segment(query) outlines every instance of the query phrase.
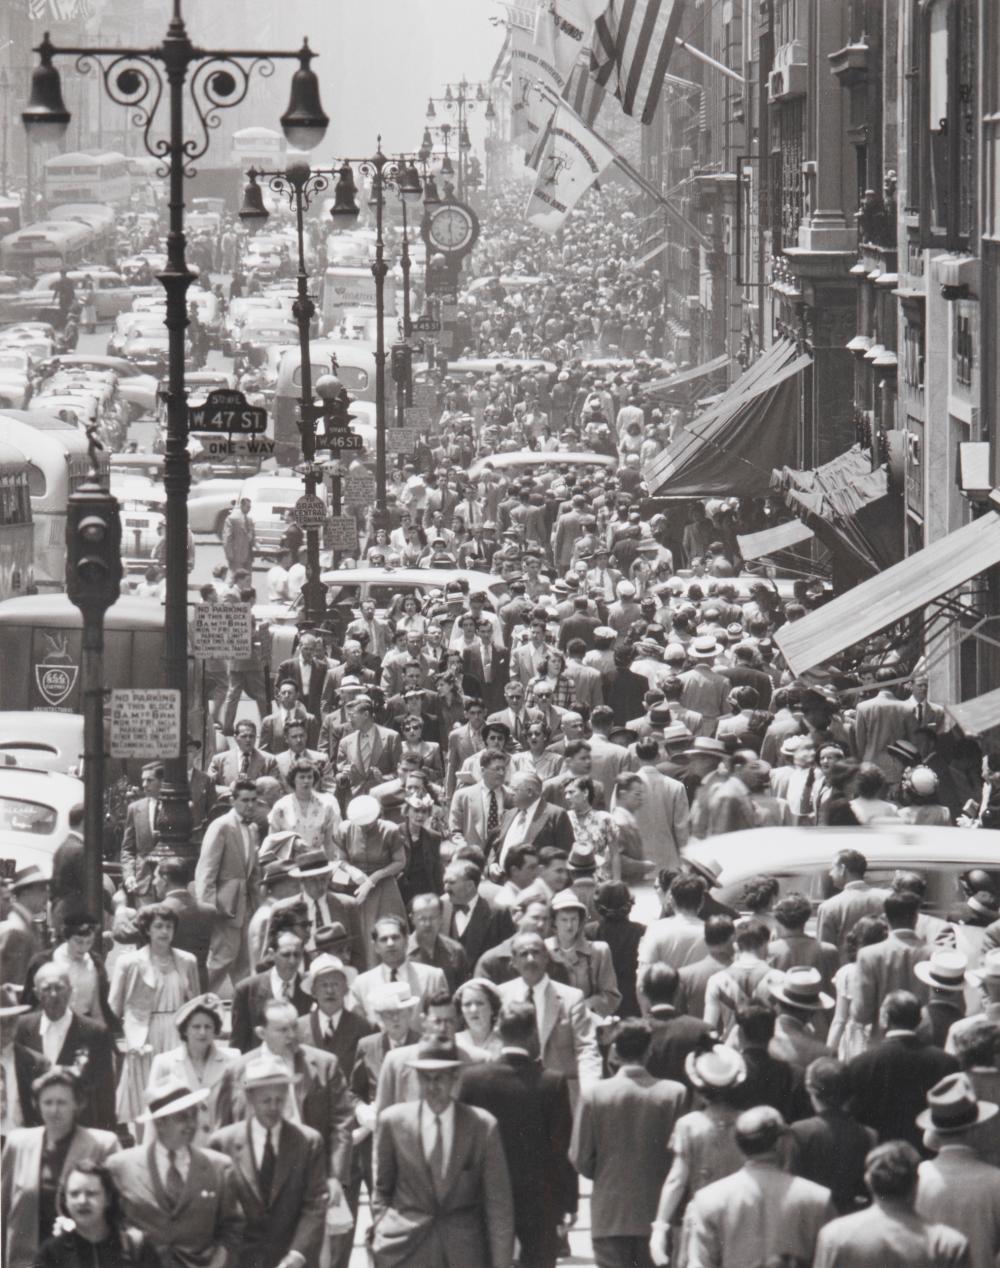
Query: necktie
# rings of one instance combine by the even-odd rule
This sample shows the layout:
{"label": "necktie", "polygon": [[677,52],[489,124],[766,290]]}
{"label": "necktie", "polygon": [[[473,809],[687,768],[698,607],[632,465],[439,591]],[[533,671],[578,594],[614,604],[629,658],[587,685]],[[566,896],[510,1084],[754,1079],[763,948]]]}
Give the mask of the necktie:
{"label": "necktie", "polygon": [[392,968],[390,972],[390,982],[395,982],[399,980],[398,975],[398,968]]}
{"label": "necktie", "polygon": [[435,1128],[434,1138],[428,1162],[436,1188],[442,1186],[444,1179],[444,1149],[443,1132],[440,1115],[434,1114]]}
{"label": "necktie", "polygon": [[241,758],[240,767],[240,771],[241,775],[247,775],[249,770],[250,760],[250,753],[244,753]]}
{"label": "necktie", "polygon": [[497,831],[499,824],[499,813],[497,796],[495,790],[490,790],[489,795],[489,803],[487,821],[487,834]]}
{"label": "necktie", "polygon": [[267,1131],[265,1144],[259,1168],[259,1180],[261,1193],[265,1203],[269,1203],[274,1179],[276,1164],[276,1155],[273,1145],[271,1132]]}
{"label": "necktie", "polygon": [[169,1164],[165,1181],[165,1185],[168,1198],[172,1206],[178,1206],[183,1189],[184,1181],[176,1161],[176,1152],[172,1150],[168,1152]]}
{"label": "necktie", "polygon": [[810,816],[812,811],[811,801],[812,791],[815,779],[815,767],[811,766],[802,788],[799,810],[799,815],[803,817]]}
{"label": "necktie", "polygon": [[922,703],[918,703],[916,711],[916,723],[918,728],[922,726],[924,721],[924,706]]}
{"label": "necktie", "polygon": [[282,986],[282,994],[285,1000],[291,1000],[292,994],[292,986],[291,982],[285,981]]}

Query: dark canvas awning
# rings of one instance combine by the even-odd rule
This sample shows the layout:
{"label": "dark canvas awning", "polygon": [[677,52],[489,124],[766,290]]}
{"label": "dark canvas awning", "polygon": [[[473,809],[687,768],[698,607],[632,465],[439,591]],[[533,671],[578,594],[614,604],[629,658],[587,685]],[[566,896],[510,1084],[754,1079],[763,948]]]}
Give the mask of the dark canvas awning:
{"label": "dark canvas awning", "polygon": [[792,673],[798,676],[836,656],[847,647],[860,643],[958,588],[973,577],[1000,562],[1000,515],[991,511],[853,588],[802,618],[782,626],[774,635]]}
{"label": "dark canvas awning", "polygon": [[682,389],[700,380],[727,371],[730,360],[728,354],[723,354],[705,363],[668,376],[652,380],[642,386],[644,393],[648,395],[659,395],[668,393],[675,389]]}
{"label": "dark canvas awning", "polygon": [[799,374],[812,363],[810,357],[800,353],[793,341],[780,339],[704,412],[690,421],[665,451],[647,465],[644,475],[649,494],[670,497],[765,496],[770,492],[772,471],[796,451],[799,414]]}

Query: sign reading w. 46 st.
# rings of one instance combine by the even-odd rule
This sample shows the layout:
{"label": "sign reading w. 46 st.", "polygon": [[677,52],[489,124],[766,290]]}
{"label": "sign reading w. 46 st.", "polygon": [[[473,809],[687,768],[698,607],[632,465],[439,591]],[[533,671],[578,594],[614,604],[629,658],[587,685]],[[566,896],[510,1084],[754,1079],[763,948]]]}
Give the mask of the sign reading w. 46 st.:
{"label": "sign reading w. 46 st.", "polygon": [[207,432],[225,434],[247,435],[265,433],[267,425],[267,413],[265,409],[250,405],[241,391],[229,389],[218,389],[210,392],[203,404],[189,407],[189,430],[193,432]]}

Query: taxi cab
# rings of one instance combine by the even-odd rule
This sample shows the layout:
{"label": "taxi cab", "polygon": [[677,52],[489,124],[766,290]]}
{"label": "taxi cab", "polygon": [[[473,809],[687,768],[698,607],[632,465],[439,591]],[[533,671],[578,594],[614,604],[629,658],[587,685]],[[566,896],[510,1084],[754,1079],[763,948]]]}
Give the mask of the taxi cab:
{"label": "taxi cab", "polygon": [[165,496],[162,486],[142,475],[124,474],[111,469],[111,490],[120,503],[123,560],[127,569],[136,570],[148,566],[160,537],[159,528],[165,521],[163,509]]}

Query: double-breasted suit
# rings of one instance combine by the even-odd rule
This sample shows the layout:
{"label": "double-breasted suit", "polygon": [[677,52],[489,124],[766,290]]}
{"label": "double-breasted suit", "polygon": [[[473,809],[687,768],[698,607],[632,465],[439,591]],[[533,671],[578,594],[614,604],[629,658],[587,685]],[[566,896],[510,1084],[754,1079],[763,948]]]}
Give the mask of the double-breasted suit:
{"label": "double-breasted suit", "polygon": [[[74,1013],[55,1064],[75,1068],[82,1083],[83,1106],[77,1120],[83,1126],[110,1129],[115,1126],[115,1079],[113,1038],[105,1026]],[[43,1014],[39,1011],[25,1015],[18,1020],[15,1035],[15,1069],[20,1099],[26,1123],[33,1126],[41,1124],[31,1093],[31,1081],[50,1066],[45,1057],[40,1027]]]}

